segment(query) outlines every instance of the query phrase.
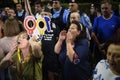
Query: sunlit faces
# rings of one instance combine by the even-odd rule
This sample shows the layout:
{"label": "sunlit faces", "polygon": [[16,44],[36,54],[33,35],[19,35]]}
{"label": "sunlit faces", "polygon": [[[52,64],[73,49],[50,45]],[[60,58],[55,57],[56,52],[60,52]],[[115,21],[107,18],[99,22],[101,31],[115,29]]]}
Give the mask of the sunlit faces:
{"label": "sunlit faces", "polygon": [[108,48],[107,55],[107,59],[109,63],[111,68],[114,69],[119,70],[120,72],[120,45],[111,44]]}
{"label": "sunlit faces", "polygon": [[111,5],[109,3],[105,3],[101,5],[101,11],[103,15],[106,15],[111,14]]}
{"label": "sunlit faces", "polygon": [[18,38],[18,44],[19,42],[18,47],[21,49],[25,48],[29,46],[29,41],[27,40],[28,36],[27,33],[21,33]]}
{"label": "sunlit faces", "polygon": [[79,29],[78,31],[78,26],[76,24],[72,23],[70,26],[68,31],[72,33],[71,34],[75,37],[77,37],[80,33]]}

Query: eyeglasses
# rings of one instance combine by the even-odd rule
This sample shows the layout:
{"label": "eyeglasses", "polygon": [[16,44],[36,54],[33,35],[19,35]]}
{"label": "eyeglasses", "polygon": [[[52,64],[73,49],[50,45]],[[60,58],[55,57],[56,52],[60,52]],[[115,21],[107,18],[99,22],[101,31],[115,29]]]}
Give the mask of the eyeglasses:
{"label": "eyeglasses", "polygon": [[104,9],[107,10],[109,8],[107,7],[104,7],[100,9]]}

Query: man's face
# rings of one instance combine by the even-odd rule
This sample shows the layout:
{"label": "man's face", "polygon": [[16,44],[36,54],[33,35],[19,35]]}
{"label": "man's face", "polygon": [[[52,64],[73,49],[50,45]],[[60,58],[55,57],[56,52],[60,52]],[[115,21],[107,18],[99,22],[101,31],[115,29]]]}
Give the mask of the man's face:
{"label": "man's face", "polygon": [[69,8],[71,12],[78,11],[78,7],[77,3],[69,3]]}
{"label": "man's face", "polygon": [[10,8],[9,7],[5,7],[5,11],[8,15],[8,12]]}
{"label": "man's face", "polygon": [[80,21],[80,17],[77,15],[80,15],[76,12],[72,13],[71,12],[70,18],[70,22],[75,21],[79,22]]}
{"label": "man's face", "polygon": [[35,11],[37,12],[41,12],[42,10],[42,8],[40,4],[35,4]]}
{"label": "man's face", "polygon": [[101,5],[101,11],[104,16],[109,16],[107,15],[111,14],[112,9],[111,11],[111,5],[109,3],[105,3]]}
{"label": "man's face", "polygon": [[53,8],[55,9],[60,8],[60,2],[58,1],[53,1]]}
{"label": "man's face", "polygon": [[111,69],[112,68],[114,70],[119,70],[120,72],[120,45],[111,44],[108,48],[107,55],[107,59],[109,63]]}
{"label": "man's face", "polygon": [[16,7],[17,10],[20,11],[22,10],[22,5],[21,4],[17,4]]}
{"label": "man's face", "polygon": [[12,17],[16,16],[15,11],[13,9],[9,9],[8,11],[8,15],[9,17],[12,16]]}

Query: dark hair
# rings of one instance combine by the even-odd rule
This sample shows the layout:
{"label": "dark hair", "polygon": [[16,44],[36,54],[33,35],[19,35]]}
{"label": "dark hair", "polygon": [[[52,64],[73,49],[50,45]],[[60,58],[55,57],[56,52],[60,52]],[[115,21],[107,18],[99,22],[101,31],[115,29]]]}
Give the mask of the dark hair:
{"label": "dark hair", "polygon": [[86,28],[80,23],[76,21],[72,21],[71,24],[76,24],[77,26],[77,30],[80,31],[80,34],[76,39],[75,43],[77,43],[79,40],[87,38],[86,37]]}
{"label": "dark hair", "polygon": [[35,5],[40,5],[42,8],[43,6],[41,1],[37,1],[36,0]]}
{"label": "dark hair", "polygon": [[79,22],[78,22],[74,20],[75,21],[72,21],[70,25],[72,24],[76,24],[77,26],[77,28],[80,32],[82,29],[82,27]]}
{"label": "dark hair", "polygon": [[24,7],[24,3],[22,3],[18,2],[17,4],[16,2],[16,5],[20,4],[22,7],[23,9]]}
{"label": "dark hair", "polygon": [[112,6],[111,2],[107,1],[103,1],[102,0],[101,5],[107,3]]}
{"label": "dark hair", "polygon": [[46,12],[47,12],[51,13],[51,9],[50,9],[46,7],[45,7],[43,11]]}

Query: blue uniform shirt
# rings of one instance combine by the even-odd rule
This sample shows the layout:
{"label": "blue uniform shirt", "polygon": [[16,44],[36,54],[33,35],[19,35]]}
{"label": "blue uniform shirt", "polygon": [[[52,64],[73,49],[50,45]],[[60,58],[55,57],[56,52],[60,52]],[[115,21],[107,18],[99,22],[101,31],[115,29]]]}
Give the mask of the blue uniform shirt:
{"label": "blue uniform shirt", "polygon": [[103,43],[112,37],[119,26],[120,24],[120,20],[117,16],[111,15],[113,16],[109,19],[104,19],[103,16],[102,16],[95,18],[95,20],[93,26],[92,33],[93,31],[96,35],[100,43]]}

